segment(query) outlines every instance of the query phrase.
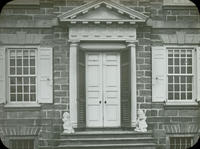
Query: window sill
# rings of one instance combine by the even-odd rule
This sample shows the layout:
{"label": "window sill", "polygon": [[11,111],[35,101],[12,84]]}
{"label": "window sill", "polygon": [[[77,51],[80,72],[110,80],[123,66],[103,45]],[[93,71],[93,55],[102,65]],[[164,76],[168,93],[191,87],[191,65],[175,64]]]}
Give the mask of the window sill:
{"label": "window sill", "polygon": [[36,109],[41,107],[41,105],[37,103],[9,103],[5,105],[4,104],[4,108],[9,109],[17,109],[15,108],[20,109],[27,109],[31,110],[32,109]]}
{"label": "window sill", "polygon": [[177,102],[167,102],[164,104],[164,108],[167,109],[177,109],[181,110],[188,109],[198,109],[200,107],[198,103],[194,102],[187,102],[183,103]]}

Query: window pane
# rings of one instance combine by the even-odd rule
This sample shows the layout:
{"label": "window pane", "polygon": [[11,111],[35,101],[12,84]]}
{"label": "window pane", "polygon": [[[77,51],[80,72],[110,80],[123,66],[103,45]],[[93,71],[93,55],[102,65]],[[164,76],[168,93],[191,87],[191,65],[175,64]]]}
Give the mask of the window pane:
{"label": "window pane", "polygon": [[173,72],[173,67],[169,67],[168,69],[168,73],[172,74]]}
{"label": "window pane", "polygon": [[186,67],[181,67],[181,73],[184,74],[186,73]]}
{"label": "window pane", "polygon": [[23,57],[24,59],[28,59],[28,50],[24,50],[23,53]]}
{"label": "window pane", "polygon": [[184,100],[186,99],[186,94],[185,93],[181,93],[181,99]]}
{"label": "window pane", "polygon": [[179,59],[177,57],[175,60],[175,65],[179,65]]}
{"label": "window pane", "polygon": [[168,91],[173,91],[173,86],[174,85],[170,84],[168,86]]}
{"label": "window pane", "polygon": [[29,79],[30,78],[26,77],[24,79],[24,84],[29,84]]}
{"label": "window pane", "polygon": [[192,84],[188,84],[187,87],[187,91],[192,91]]}
{"label": "window pane", "polygon": [[17,59],[17,66],[22,66],[22,59]]}
{"label": "window pane", "polygon": [[10,84],[16,84],[16,81],[14,77],[11,77],[10,80]]}
{"label": "window pane", "polygon": [[18,75],[22,74],[22,67],[17,67],[17,73]]}
{"label": "window pane", "polygon": [[17,101],[22,101],[22,94],[17,94]]}
{"label": "window pane", "polygon": [[181,91],[185,91],[186,90],[186,86],[187,85],[183,84],[181,86]]}
{"label": "window pane", "polygon": [[31,67],[30,70],[30,74],[35,74],[35,67]]}
{"label": "window pane", "polygon": [[17,84],[22,84],[22,79],[23,78],[19,77],[17,79]]}
{"label": "window pane", "polygon": [[35,66],[35,59],[31,59],[30,62],[30,66]]}
{"label": "window pane", "polygon": [[173,93],[168,93],[168,99],[171,100],[173,99]]}
{"label": "window pane", "polygon": [[29,68],[25,67],[23,69],[23,74],[28,74],[28,69]]}
{"label": "window pane", "polygon": [[29,92],[29,86],[24,86],[24,92],[27,93]]}
{"label": "window pane", "polygon": [[23,66],[28,66],[28,59],[24,59],[23,62]]}
{"label": "window pane", "polygon": [[168,79],[168,83],[173,83],[173,76],[169,76]]}
{"label": "window pane", "polygon": [[11,94],[10,97],[11,102],[12,101],[16,101],[16,94]]}
{"label": "window pane", "polygon": [[179,93],[175,93],[175,100],[179,100]]}
{"label": "window pane", "polygon": [[17,92],[19,93],[20,92],[21,94],[22,90],[22,86],[17,86]]}
{"label": "window pane", "polygon": [[36,91],[35,86],[31,86],[30,90],[31,88],[31,92],[35,92]]}
{"label": "window pane", "polygon": [[15,67],[10,67],[10,75],[14,75],[15,73]]}
{"label": "window pane", "polygon": [[15,66],[15,59],[10,59],[10,66]]}
{"label": "window pane", "polygon": [[29,94],[24,94],[24,101],[29,101]]}
{"label": "window pane", "polygon": [[36,99],[36,98],[35,94],[31,94],[31,98],[30,101],[35,101]]}
{"label": "window pane", "polygon": [[173,65],[173,60],[174,59],[170,58],[168,60],[168,65]]}
{"label": "window pane", "polygon": [[22,59],[22,50],[17,50],[17,59]]}
{"label": "window pane", "polygon": [[192,99],[192,93],[187,93],[187,99]]}
{"label": "window pane", "polygon": [[192,67],[187,67],[187,73],[191,74],[192,72]]}
{"label": "window pane", "polygon": [[175,78],[175,83],[179,83],[179,77],[177,76],[173,77]]}
{"label": "window pane", "polygon": [[35,79],[36,78],[32,77],[30,79],[31,83],[29,84],[36,84]]}
{"label": "window pane", "polygon": [[179,84],[177,85],[175,85],[175,91],[179,91]]}
{"label": "window pane", "polygon": [[10,88],[10,92],[13,93],[17,92],[16,91],[16,87],[15,86],[11,86]]}

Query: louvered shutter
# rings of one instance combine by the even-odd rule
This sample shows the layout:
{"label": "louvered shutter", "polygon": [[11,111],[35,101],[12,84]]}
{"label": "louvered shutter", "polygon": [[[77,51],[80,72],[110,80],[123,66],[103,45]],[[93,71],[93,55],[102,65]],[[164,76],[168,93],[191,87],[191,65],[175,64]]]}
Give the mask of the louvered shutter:
{"label": "louvered shutter", "polygon": [[199,47],[196,49],[197,53],[197,100],[199,103],[200,99],[200,47]]}
{"label": "louvered shutter", "polygon": [[0,47],[0,104],[3,103],[5,103],[6,99],[6,93],[5,86],[6,88],[5,83],[5,67],[6,69],[5,64],[5,48]]}
{"label": "louvered shutter", "polygon": [[158,47],[152,47],[152,101],[155,102],[164,102],[166,99],[166,87],[167,69],[167,52],[165,48],[160,46]]}
{"label": "louvered shutter", "polygon": [[38,99],[39,103],[53,103],[53,86],[52,69],[52,48],[42,47],[38,49]]}
{"label": "louvered shutter", "polygon": [[131,86],[130,63],[130,50],[126,50],[121,52],[121,124],[122,128],[129,127],[131,127]]}
{"label": "louvered shutter", "polygon": [[85,52],[80,49],[79,51],[78,49],[78,64],[77,62],[78,67],[77,67],[78,69],[77,74],[78,72],[77,84],[78,82],[77,89],[77,94],[78,110],[78,127],[81,128],[85,128],[86,126],[86,96],[85,91],[86,93],[85,86]]}

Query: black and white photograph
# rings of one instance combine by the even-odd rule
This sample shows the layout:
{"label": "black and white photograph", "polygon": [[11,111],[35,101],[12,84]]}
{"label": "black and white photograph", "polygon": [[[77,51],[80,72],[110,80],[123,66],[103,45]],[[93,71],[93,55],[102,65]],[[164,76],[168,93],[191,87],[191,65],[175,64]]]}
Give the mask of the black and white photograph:
{"label": "black and white photograph", "polygon": [[0,135],[1,145],[8,149],[200,149],[200,6],[200,0],[10,0],[6,1],[0,0],[1,7],[0,14]]}

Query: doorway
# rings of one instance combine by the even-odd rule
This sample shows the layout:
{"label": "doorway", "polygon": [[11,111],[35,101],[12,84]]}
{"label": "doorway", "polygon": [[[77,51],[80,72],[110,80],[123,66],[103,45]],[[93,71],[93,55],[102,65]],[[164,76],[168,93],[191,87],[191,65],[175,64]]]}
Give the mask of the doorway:
{"label": "doorway", "polygon": [[86,54],[86,86],[86,126],[89,127],[120,127],[120,114],[121,116],[120,109],[120,53],[118,52],[89,52],[87,53]]}

